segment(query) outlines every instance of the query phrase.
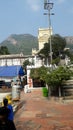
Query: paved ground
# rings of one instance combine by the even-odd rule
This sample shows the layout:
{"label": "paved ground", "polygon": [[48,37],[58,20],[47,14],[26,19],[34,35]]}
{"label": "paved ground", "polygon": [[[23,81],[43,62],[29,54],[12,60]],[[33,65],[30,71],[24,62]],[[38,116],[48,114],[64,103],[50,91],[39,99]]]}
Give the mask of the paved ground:
{"label": "paved ground", "polygon": [[15,123],[17,130],[73,130],[73,102],[64,102],[57,100],[55,100],[55,98],[48,99],[43,97],[42,94],[41,89],[37,90],[35,90],[30,93],[23,94],[25,93],[22,90],[21,94],[21,100],[23,103],[21,104],[23,104],[21,108],[16,112],[15,117]]}

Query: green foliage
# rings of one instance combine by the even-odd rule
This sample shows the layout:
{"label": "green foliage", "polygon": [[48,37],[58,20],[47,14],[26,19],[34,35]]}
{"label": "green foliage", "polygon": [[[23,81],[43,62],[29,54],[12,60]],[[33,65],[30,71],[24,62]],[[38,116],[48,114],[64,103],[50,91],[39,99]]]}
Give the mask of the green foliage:
{"label": "green foliage", "polygon": [[44,46],[44,48],[40,50],[39,54],[43,54],[46,59],[49,55],[50,51],[50,45],[47,43],[45,43]]}
{"label": "green foliage", "polygon": [[51,72],[52,73],[48,73],[46,76],[46,83],[51,86],[60,87],[63,83],[64,81],[70,79],[71,75],[72,77],[72,72],[69,68],[65,66],[66,67],[59,66],[61,67],[59,67]]}
{"label": "green foliage", "polygon": [[46,75],[48,71],[48,68],[47,68],[43,66],[42,67],[34,69],[31,69],[30,73],[30,77],[34,79],[35,78],[39,78],[41,80],[45,81],[46,79]]}
{"label": "green foliage", "polygon": [[60,61],[60,57],[58,57],[52,60],[52,64],[54,64],[58,65],[58,64]]}
{"label": "green foliage", "polygon": [[31,65],[32,63],[28,61],[30,60],[25,60],[23,63],[23,68],[26,68],[28,66],[26,65]]}
{"label": "green foliage", "polygon": [[[60,57],[61,54],[64,55],[64,49],[66,46],[66,42],[65,38],[64,38],[57,34],[53,35],[51,37],[52,50],[53,54],[52,56],[54,60],[55,59],[59,57]],[[47,41],[49,42],[44,44],[44,48],[40,50],[39,54],[40,54],[44,55],[45,59],[49,58],[50,56],[50,41]],[[55,61],[58,62],[58,60]]]}
{"label": "green foliage", "polygon": [[31,69],[30,73],[30,77],[33,79],[38,78],[40,78],[39,73],[39,68],[35,68],[37,69]]}
{"label": "green foliage", "polygon": [[61,37],[60,35],[56,34],[57,35],[52,35],[52,39],[51,37],[52,41],[52,45],[53,57],[56,58],[61,54],[63,55],[64,53],[64,49],[66,46],[66,42],[65,38]]}
{"label": "green foliage", "polygon": [[43,95],[44,97],[48,97],[48,89],[45,87],[42,88]]}
{"label": "green foliage", "polygon": [[33,36],[29,34],[23,34],[21,35],[12,35],[6,40],[1,43],[1,45],[6,46],[12,55],[13,54],[17,54],[22,52],[22,53],[26,55],[30,55],[32,51],[32,48],[34,48],[38,49],[38,42],[37,37]]}
{"label": "green foliage", "polygon": [[5,46],[1,46],[0,49],[0,55],[5,55],[10,54],[8,48]]}
{"label": "green foliage", "polygon": [[46,82],[49,86],[53,86],[58,87],[62,85],[64,83],[62,82],[71,78],[69,77],[71,77],[73,73],[72,70],[69,69],[69,67],[64,66],[66,67],[61,66],[56,69],[51,71],[52,70],[43,66],[42,67],[34,69],[31,69],[30,76],[30,77],[34,79],[34,78],[38,78]]}
{"label": "green foliage", "polygon": [[69,58],[70,56],[70,62],[73,63],[73,52],[70,50],[66,50],[65,53]]}
{"label": "green foliage", "polygon": [[43,66],[39,68],[38,69],[38,74],[41,80],[45,81],[46,79],[45,80],[46,76],[47,72],[48,72],[48,68],[47,68]]}
{"label": "green foliage", "polygon": [[[38,78],[43,80],[48,86],[49,92],[49,97],[50,95],[50,91],[52,90],[56,90],[58,87],[59,92],[59,96],[61,96],[61,92],[60,89],[64,82],[72,77],[70,76],[73,76],[73,71],[68,67],[66,66],[62,67],[64,66],[59,66],[59,67],[53,70],[49,68],[47,68],[43,66],[42,67],[34,69],[31,69],[30,76],[32,79]],[[45,90],[44,90],[43,91],[47,91]],[[44,93],[46,92],[42,92]]]}

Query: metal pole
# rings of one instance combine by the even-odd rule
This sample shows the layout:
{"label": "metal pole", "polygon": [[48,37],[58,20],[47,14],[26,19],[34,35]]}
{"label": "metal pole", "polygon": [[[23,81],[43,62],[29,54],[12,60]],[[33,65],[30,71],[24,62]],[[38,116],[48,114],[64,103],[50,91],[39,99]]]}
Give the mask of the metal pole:
{"label": "metal pole", "polygon": [[[50,38],[49,36],[50,48],[50,62],[52,65],[52,49],[51,36],[51,20],[50,15],[52,15],[54,14],[50,12],[53,7],[53,3],[50,3],[49,0],[47,1],[48,0],[44,0],[44,9],[48,10],[48,14],[47,12],[48,16],[49,20],[48,18],[49,22],[49,30]],[[45,14],[46,14],[46,13],[45,12]]]}
{"label": "metal pole", "polygon": [[50,38],[49,36],[50,46],[50,62],[52,65],[52,49],[51,36],[51,25],[50,12],[50,7],[48,10],[49,23],[49,30]]}

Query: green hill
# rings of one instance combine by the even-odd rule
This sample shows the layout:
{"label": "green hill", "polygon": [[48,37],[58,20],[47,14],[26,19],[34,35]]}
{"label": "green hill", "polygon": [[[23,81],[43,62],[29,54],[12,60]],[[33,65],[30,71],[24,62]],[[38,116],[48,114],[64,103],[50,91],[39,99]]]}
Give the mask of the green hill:
{"label": "green hill", "polygon": [[[31,55],[32,49],[32,48],[36,48],[37,51],[38,49],[38,38],[32,35],[28,34],[20,34],[16,35],[18,34],[14,34],[10,36],[8,38],[2,42],[1,43],[0,45],[2,46],[6,46],[11,54],[18,54],[22,52],[24,55]],[[73,49],[73,36],[67,36],[65,37],[67,44],[66,48],[67,47],[71,49],[72,51]]]}
{"label": "green hill", "polygon": [[18,54],[22,52],[24,55],[31,55],[32,49],[33,48],[39,49],[38,48],[38,41],[37,37],[34,36],[29,34],[24,34],[16,35],[18,34],[14,34],[10,36],[8,38],[2,42],[1,43],[0,45],[5,46],[6,46],[11,54]]}

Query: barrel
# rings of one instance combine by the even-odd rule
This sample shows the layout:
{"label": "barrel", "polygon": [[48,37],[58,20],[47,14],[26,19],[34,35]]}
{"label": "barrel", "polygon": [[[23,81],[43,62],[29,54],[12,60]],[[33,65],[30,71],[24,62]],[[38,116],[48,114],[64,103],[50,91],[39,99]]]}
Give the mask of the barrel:
{"label": "barrel", "polygon": [[18,85],[13,85],[12,88],[12,100],[16,100],[14,101],[20,100],[20,86]]}
{"label": "barrel", "polygon": [[63,90],[64,96],[73,96],[73,79],[69,79],[71,80],[67,80],[63,85]]}

